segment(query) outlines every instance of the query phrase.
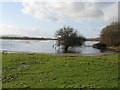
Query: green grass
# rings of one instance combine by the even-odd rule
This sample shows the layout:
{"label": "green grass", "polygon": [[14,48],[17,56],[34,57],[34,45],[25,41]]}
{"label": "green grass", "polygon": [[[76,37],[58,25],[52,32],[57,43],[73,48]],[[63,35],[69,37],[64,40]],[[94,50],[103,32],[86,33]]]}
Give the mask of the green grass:
{"label": "green grass", "polygon": [[3,82],[3,88],[118,88],[118,54],[109,55],[97,56],[75,56],[55,55],[35,54],[3,54],[2,66],[3,78],[2,76]]}

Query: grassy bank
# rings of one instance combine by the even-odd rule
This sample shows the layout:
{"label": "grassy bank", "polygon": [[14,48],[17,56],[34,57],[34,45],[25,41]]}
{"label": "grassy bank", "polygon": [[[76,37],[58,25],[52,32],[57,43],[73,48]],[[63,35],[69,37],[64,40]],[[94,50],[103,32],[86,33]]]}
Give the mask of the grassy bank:
{"label": "grassy bank", "polygon": [[35,54],[3,54],[3,64],[2,68],[3,72],[3,88],[118,88],[118,54],[109,55],[97,56],[75,56],[55,55]]}
{"label": "grassy bank", "polygon": [[112,47],[107,47],[108,49],[115,50],[119,50],[120,52],[120,46],[110,46]]}

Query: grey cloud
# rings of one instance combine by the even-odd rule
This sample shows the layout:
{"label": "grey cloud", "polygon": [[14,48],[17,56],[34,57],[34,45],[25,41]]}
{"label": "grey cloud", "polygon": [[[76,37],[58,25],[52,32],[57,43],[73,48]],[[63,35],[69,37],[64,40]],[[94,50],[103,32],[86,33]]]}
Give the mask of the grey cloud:
{"label": "grey cloud", "polygon": [[[33,2],[32,3],[26,2],[22,4],[24,5],[22,6],[24,6],[22,10],[24,14],[27,14],[32,16],[36,18],[48,21],[58,22],[60,23],[72,21],[70,22],[84,22],[84,21],[88,22],[92,22],[96,21],[101,22],[107,22],[112,21],[112,20],[117,18],[116,13],[117,15],[117,9],[116,5],[117,5],[116,3],[108,2],[48,2],[40,3],[42,2],[37,3]],[[112,14],[112,11],[109,11],[109,8],[113,10],[114,10],[114,11],[113,15],[107,15],[111,12]],[[68,19],[67,19],[64,17],[68,17]]]}

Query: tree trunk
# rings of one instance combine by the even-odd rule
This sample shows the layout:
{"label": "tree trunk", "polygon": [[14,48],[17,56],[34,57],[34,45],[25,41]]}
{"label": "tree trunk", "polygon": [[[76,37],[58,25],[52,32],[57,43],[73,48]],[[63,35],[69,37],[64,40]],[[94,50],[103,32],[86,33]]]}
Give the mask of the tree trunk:
{"label": "tree trunk", "polygon": [[64,49],[66,53],[68,50],[68,46],[64,46],[66,47]]}

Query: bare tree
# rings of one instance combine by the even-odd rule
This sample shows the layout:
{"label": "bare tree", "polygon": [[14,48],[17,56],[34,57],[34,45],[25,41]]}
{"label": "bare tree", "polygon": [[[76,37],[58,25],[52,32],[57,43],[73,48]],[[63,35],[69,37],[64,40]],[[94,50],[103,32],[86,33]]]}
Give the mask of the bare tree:
{"label": "bare tree", "polygon": [[111,24],[102,29],[101,36],[101,43],[104,43],[109,46],[116,46],[120,45],[120,29],[119,31],[120,22],[112,22]]}

